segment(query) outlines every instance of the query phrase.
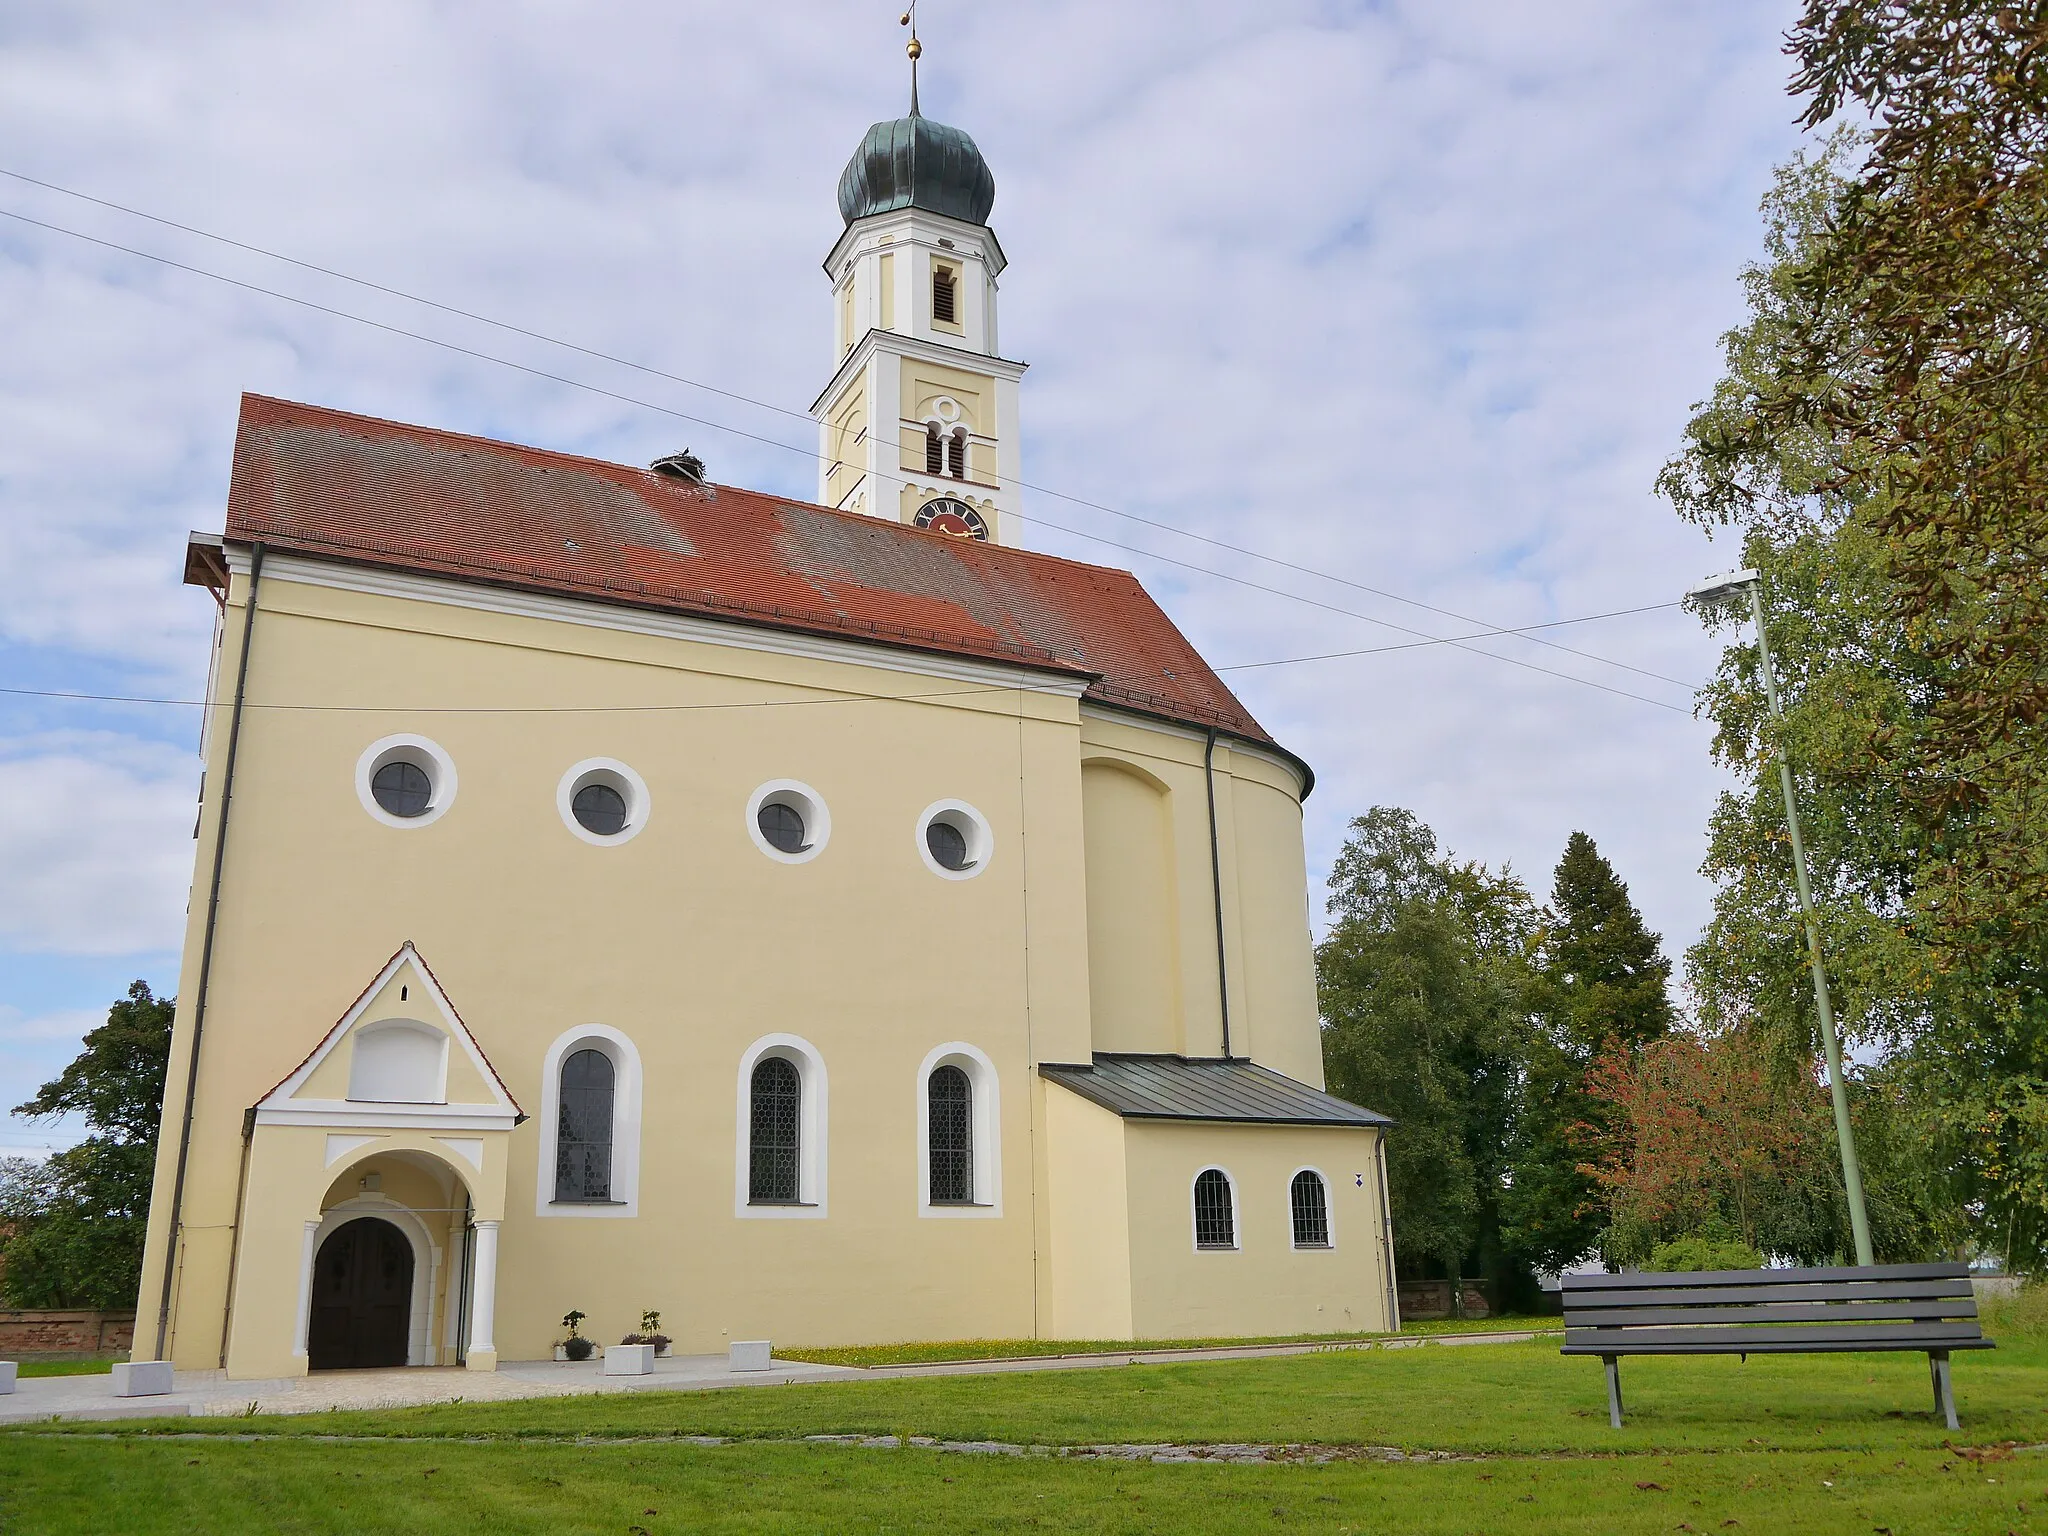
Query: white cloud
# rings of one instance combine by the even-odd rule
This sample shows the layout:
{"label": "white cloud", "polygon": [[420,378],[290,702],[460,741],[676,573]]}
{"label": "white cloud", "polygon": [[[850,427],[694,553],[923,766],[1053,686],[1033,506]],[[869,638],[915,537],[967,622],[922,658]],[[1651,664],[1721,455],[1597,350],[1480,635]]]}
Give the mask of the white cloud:
{"label": "white cloud", "polygon": [[70,734],[0,743],[0,933],[0,942],[13,949],[72,955],[116,955],[176,948],[182,930],[184,900],[193,862],[189,835],[195,812],[197,763],[170,747],[106,735]]}
{"label": "white cloud", "polygon": [[[1778,46],[1789,0],[1611,0],[1092,5],[1056,0],[1030,7],[928,6],[924,108],[974,133],[998,179],[1005,350],[1034,364],[1022,397],[1026,479],[1499,623],[1527,622],[1669,599],[1716,558],[1648,494],[1655,469],[1714,376],[1770,165],[1794,144]],[[817,264],[838,229],[832,189],[863,127],[902,108],[901,34],[862,7],[693,5],[260,7],[210,0],[163,9],[22,0],[0,24],[0,164],[800,409],[829,367],[830,296]],[[721,479],[808,494],[815,476],[803,459],[0,220],[1,635],[54,668],[110,666],[191,690],[202,677],[211,605],[176,582],[184,530],[220,524],[237,392],[245,388],[633,461],[691,443]],[[1669,712],[1462,653],[1430,650],[1234,675],[1249,705],[1322,775],[1308,818],[1312,863],[1326,868],[1346,817],[1377,801],[1413,805],[1463,854],[1516,863],[1538,888],[1574,826],[1594,834],[1675,948],[1700,926],[1708,895],[1695,871],[1715,780],[1702,726]],[[0,931],[54,950],[175,943],[189,871],[192,768],[80,746],[0,762]],[[1220,664],[1398,641],[1389,631],[1054,531],[1057,523],[1443,635],[1458,623],[1035,495],[1039,547],[1132,567]],[[811,447],[804,424],[456,321],[0,179],[0,205]],[[1679,679],[1704,677],[1715,653],[1686,618],[1667,612],[1552,636]],[[1503,652],[1684,706],[1683,689],[1506,640]],[[57,787],[103,797],[92,827],[33,803]]]}

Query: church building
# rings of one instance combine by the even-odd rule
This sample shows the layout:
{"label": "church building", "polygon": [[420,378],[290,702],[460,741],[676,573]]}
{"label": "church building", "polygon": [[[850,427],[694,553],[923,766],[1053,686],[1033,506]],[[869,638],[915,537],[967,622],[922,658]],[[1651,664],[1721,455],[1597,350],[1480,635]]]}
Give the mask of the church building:
{"label": "church building", "polygon": [[838,186],[845,231],[826,258],[836,320],[832,372],[815,405],[822,464],[817,505],[713,483],[689,453],[637,468],[251,395],[243,399],[223,531],[191,537],[185,575],[217,602],[193,884],[138,1314],[136,1355],[258,1379],[329,1368],[549,1359],[570,1313],[603,1345],[657,1312],[678,1353],[719,1353],[734,1339],[814,1346],[964,1338],[1150,1339],[1366,1331],[1396,1324],[1381,1115],[1324,1093],[1302,828],[1311,771],[1257,722],[1129,573],[1020,548],[1019,378],[998,344],[994,179],[969,135],[920,116],[871,127]]}

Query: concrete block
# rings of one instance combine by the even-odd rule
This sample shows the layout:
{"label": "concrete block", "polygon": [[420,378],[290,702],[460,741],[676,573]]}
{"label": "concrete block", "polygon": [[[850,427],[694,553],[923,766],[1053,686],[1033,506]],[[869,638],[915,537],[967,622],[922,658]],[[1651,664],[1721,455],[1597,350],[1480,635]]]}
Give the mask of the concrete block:
{"label": "concrete block", "polygon": [[603,1376],[635,1376],[652,1374],[656,1347],[648,1344],[633,1345],[621,1344],[606,1347],[603,1356]]}
{"label": "concrete block", "polygon": [[772,1368],[771,1351],[771,1342],[767,1340],[754,1341],[731,1341],[729,1349],[729,1369],[735,1372],[748,1371],[764,1371]]}
{"label": "concrete block", "polygon": [[158,1395],[170,1393],[174,1387],[172,1363],[165,1361],[116,1363],[112,1368],[114,1397],[134,1397]]}
{"label": "concrete block", "polygon": [[13,1362],[0,1362],[0,1395],[13,1393],[16,1389],[18,1374],[18,1365]]}

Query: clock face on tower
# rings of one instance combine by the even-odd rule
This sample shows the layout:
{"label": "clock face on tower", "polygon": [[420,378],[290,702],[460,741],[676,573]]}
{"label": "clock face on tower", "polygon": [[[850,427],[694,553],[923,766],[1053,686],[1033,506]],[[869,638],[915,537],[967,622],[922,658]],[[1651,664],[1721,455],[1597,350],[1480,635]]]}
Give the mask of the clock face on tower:
{"label": "clock face on tower", "polygon": [[926,503],[917,511],[914,521],[916,527],[961,537],[969,537],[986,541],[988,537],[987,525],[981,514],[964,501],[950,497],[940,497]]}

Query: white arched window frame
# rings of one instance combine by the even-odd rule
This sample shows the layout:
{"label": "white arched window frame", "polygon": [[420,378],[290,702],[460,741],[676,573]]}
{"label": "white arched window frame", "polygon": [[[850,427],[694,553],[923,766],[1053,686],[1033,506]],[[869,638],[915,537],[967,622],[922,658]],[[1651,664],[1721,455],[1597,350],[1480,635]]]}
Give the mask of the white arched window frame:
{"label": "white arched window frame", "polygon": [[[999,1079],[992,1060],[978,1048],[965,1042],[951,1042],[934,1048],[920,1063],[915,1082],[917,1141],[917,1204],[920,1217],[947,1218],[990,1218],[1002,1216],[1002,1194]],[[931,1203],[929,1082],[933,1073],[943,1066],[955,1066],[966,1075],[970,1088],[970,1111],[973,1203],[968,1205]]]}
{"label": "white arched window frame", "polygon": [[[1288,1214],[1288,1227],[1291,1245],[1296,1251],[1311,1252],[1322,1252],[1334,1250],[1336,1246],[1333,1182],[1321,1168],[1311,1165],[1303,1165],[1289,1175],[1286,1187],[1286,1202]],[[1322,1189],[1326,1242],[1305,1244],[1294,1241],[1293,1196],[1295,1181],[1303,1174],[1311,1175],[1320,1182]]]}
{"label": "white arched window frame", "polygon": [[[776,1033],[759,1038],[741,1056],[737,1078],[735,1154],[735,1213],[743,1219],[823,1219],[827,1213],[827,1138],[828,1080],[822,1056],[810,1042],[795,1034]],[[798,1202],[794,1204],[754,1204],[750,1198],[752,1087],[755,1066],[771,1057],[788,1061],[798,1070],[799,1090]]]}
{"label": "white arched window frame", "polygon": [[[538,1166],[536,1170],[536,1214],[543,1217],[616,1218],[637,1216],[642,1108],[642,1069],[637,1049],[625,1034],[604,1025],[590,1024],[565,1032],[550,1046],[543,1063]],[[561,1069],[569,1056],[582,1049],[596,1049],[608,1057],[614,1069],[614,1110],[612,1126],[611,1202],[555,1202],[555,1170],[560,1114]]]}
{"label": "white arched window frame", "polygon": [[[1188,1186],[1191,1245],[1197,1253],[1215,1253],[1241,1251],[1243,1243],[1243,1230],[1237,1178],[1223,1165],[1209,1164],[1197,1169]],[[1203,1175],[1213,1172],[1223,1177],[1229,1198],[1231,1229],[1231,1241],[1228,1246],[1201,1243],[1196,1215],[1196,1187]]]}

